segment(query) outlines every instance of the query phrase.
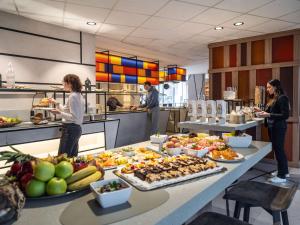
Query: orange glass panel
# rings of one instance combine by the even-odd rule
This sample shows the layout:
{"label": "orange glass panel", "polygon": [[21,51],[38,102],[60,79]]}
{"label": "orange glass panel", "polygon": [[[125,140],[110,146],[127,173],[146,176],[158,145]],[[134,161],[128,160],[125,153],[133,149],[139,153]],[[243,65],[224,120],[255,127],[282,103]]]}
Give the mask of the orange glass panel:
{"label": "orange glass panel", "polygon": [[249,71],[247,70],[243,70],[245,71],[239,71],[238,74],[238,98],[244,100],[249,100]]}

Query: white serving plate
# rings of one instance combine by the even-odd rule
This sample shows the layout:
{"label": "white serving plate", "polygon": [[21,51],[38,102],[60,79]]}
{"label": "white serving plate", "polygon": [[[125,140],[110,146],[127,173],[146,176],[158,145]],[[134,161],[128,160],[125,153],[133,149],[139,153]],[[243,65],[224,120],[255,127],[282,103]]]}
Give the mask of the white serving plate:
{"label": "white serving plate", "polygon": [[211,152],[210,151],[207,155],[210,159],[218,162],[239,162],[244,160],[245,159],[243,155],[239,153],[237,153],[238,157],[234,158],[236,159],[230,160],[224,159],[223,157],[219,159],[214,159],[212,156]]}
{"label": "white serving plate", "polygon": [[[122,204],[128,201],[131,195],[132,191],[132,187],[126,182],[118,178],[114,179],[102,180],[100,181],[94,182],[90,184],[90,187],[93,193],[93,194],[100,205],[104,208],[106,208]],[[113,182],[113,181],[125,183],[129,187],[127,188],[116,191],[103,193],[102,194],[97,191],[99,188],[109,183]]]}

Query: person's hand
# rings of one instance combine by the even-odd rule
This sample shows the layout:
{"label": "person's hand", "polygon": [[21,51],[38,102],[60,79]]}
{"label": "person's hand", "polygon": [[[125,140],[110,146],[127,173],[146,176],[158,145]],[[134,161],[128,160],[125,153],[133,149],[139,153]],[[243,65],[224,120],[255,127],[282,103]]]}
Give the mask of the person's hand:
{"label": "person's hand", "polygon": [[57,109],[52,109],[54,110],[50,110],[51,113],[56,114],[61,114],[61,111]]}
{"label": "person's hand", "polygon": [[49,103],[57,104],[57,101],[53,98],[48,98]]}
{"label": "person's hand", "polygon": [[253,107],[254,112],[262,112],[262,110],[261,109],[257,107]]}
{"label": "person's hand", "polygon": [[257,117],[262,118],[266,118],[270,117],[270,113],[269,113],[262,111],[257,113]]}

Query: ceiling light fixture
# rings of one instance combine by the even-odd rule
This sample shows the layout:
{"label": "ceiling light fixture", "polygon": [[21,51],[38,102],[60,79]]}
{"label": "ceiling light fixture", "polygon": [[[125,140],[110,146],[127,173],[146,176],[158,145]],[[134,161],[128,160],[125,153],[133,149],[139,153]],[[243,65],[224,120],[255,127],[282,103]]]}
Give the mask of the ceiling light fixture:
{"label": "ceiling light fixture", "polygon": [[92,26],[96,25],[96,22],[87,22],[87,25],[91,25]]}
{"label": "ceiling light fixture", "polygon": [[236,26],[240,26],[244,24],[244,22],[236,22],[232,25]]}
{"label": "ceiling light fixture", "polygon": [[220,30],[225,29],[221,26],[218,26],[213,29],[217,30]]}

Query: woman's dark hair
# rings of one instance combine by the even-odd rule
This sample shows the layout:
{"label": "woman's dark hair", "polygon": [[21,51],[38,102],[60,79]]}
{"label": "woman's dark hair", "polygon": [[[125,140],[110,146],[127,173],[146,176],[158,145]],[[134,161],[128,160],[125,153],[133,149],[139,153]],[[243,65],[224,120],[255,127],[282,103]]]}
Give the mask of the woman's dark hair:
{"label": "woman's dark hair", "polygon": [[79,77],[76,75],[72,74],[68,74],[64,76],[63,81],[63,82],[67,83],[71,85],[71,88],[73,92],[81,92],[82,88],[82,84]]}
{"label": "woman's dark hair", "polygon": [[281,83],[278,79],[273,79],[268,82],[273,88],[274,86],[275,91],[274,89],[275,93],[275,96],[278,96],[284,94],[284,92],[282,88]]}
{"label": "woman's dark hair", "polygon": [[151,86],[151,82],[147,81],[143,83],[145,84],[143,85],[146,85]]}

